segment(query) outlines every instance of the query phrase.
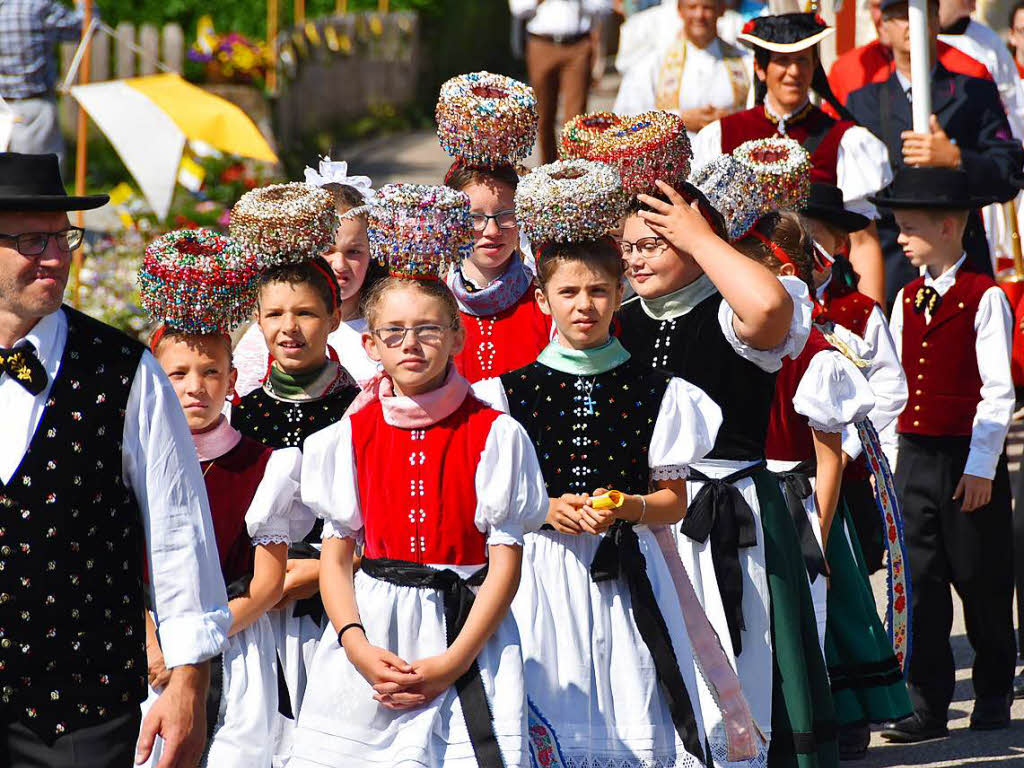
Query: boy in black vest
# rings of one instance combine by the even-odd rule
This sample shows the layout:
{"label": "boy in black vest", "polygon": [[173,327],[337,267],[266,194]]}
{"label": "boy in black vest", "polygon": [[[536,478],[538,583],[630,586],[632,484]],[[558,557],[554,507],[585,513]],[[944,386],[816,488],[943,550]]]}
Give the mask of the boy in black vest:
{"label": "boy in black vest", "polygon": [[874,200],[892,211],[900,231],[898,243],[914,268],[925,268],[924,274],[900,290],[889,323],[908,379],[909,401],[898,420],[899,448],[895,480],[903,506],[910,573],[913,643],[907,676],[915,713],[882,733],[890,742],[915,742],[947,735],[948,707],[954,690],[954,661],[949,641],[953,614],[951,584],[962,598],[967,635],[976,653],[973,670],[975,699],[970,728],[980,731],[1008,726],[1015,653],[1011,609],[1013,583],[1010,493],[1004,443],[1015,401],[1009,366],[1012,316],[1006,297],[991,278],[968,264],[961,244],[969,210],[987,202],[971,199],[964,170],[906,166]]}

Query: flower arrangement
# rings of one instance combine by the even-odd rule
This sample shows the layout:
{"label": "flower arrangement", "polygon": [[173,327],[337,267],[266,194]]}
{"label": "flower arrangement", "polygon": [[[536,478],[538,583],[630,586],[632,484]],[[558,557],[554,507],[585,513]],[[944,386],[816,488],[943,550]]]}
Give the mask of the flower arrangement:
{"label": "flower arrangement", "polygon": [[189,59],[205,65],[207,78],[210,82],[224,82],[246,84],[263,84],[269,59],[269,52],[266,45],[261,42],[255,42],[237,32],[219,35],[214,31],[212,20],[208,15],[199,20],[196,40],[187,54]]}
{"label": "flower arrangement", "polygon": [[[133,228],[91,242],[88,238],[83,245],[83,262],[78,274],[78,308],[85,313],[119,329],[136,338],[141,338],[148,324],[147,316],[140,305],[136,275],[143,261],[146,235]],[[74,303],[73,280],[69,282],[65,299],[68,304]]]}

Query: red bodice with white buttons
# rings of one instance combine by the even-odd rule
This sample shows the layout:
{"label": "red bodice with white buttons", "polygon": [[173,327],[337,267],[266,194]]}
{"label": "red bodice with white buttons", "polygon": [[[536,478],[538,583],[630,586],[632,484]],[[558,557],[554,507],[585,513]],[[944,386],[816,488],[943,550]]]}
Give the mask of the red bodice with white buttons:
{"label": "red bodice with white buttons", "polygon": [[472,383],[484,379],[501,375],[533,363],[550,340],[551,321],[538,307],[532,287],[511,307],[494,315],[478,317],[460,311],[460,320],[466,332],[465,348],[454,360],[457,370]]}
{"label": "red bodice with white buttons", "polygon": [[456,411],[446,418],[424,429],[402,429],[386,424],[379,400],[351,416],[353,451],[355,455],[360,504],[363,518],[366,556],[422,563],[456,565],[480,565],[486,562],[486,534],[477,529],[474,520],[477,504],[475,481],[478,464],[494,421],[500,414],[469,394]]}

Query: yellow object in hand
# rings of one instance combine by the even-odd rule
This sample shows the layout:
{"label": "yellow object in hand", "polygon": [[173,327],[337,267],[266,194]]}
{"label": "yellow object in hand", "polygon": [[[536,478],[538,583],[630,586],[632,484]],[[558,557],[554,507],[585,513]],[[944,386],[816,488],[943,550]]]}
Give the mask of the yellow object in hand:
{"label": "yellow object in hand", "polygon": [[614,509],[621,507],[625,499],[625,494],[616,490],[611,490],[604,494],[590,499],[589,506],[595,510]]}

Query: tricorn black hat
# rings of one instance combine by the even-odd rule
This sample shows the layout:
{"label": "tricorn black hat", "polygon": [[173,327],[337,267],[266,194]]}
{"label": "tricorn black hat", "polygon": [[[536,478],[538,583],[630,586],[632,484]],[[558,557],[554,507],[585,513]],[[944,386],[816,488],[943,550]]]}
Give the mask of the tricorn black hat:
{"label": "tricorn black hat", "polygon": [[870,218],[845,208],[842,190],[835,185],[817,182],[812,182],[810,186],[810,192],[807,205],[800,212],[811,218],[820,220],[848,233],[862,230],[870,224]]}
{"label": "tricorn black hat", "polygon": [[812,13],[788,13],[756,17],[745,24],[736,40],[752,48],[758,48],[780,53],[794,53],[814,46],[834,32],[819,15]]}
{"label": "tricorn black hat", "polygon": [[949,168],[905,166],[898,171],[890,184],[868,199],[872,203],[880,207],[895,209],[917,208],[922,209],[961,209],[966,210],[982,207],[994,201],[994,198],[978,198],[971,195],[968,175],[964,170]]}
{"label": "tricorn black hat", "polygon": [[7,152],[0,154],[0,211],[74,211],[95,209],[109,202],[108,195],[68,196],[61,178],[58,157],[54,154],[23,154]]}

